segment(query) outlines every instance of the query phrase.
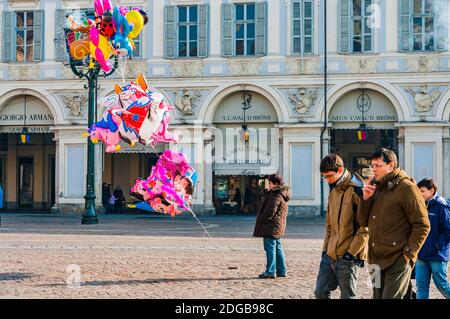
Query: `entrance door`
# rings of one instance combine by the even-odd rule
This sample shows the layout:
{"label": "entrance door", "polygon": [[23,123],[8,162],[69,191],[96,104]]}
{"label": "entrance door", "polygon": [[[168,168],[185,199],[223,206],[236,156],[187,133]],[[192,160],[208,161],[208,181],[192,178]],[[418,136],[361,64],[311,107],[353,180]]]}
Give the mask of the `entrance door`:
{"label": "entrance door", "polygon": [[377,148],[382,147],[388,148],[394,151],[398,155],[398,129],[372,129],[368,130],[368,135],[365,141],[358,140],[357,130],[351,129],[333,129],[331,132],[331,145],[330,149],[331,153],[335,153],[341,156],[347,169],[351,171],[356,172],[364,178],[371,176],[370,163],[370,158],[372,154]]}
{"label": "entrance door", "polygon": [[19,189],[18,187],[19,192],[18,196],[19,200],[19,208],[32,208],[33,204],[33,181],[34,173],[33,166],[34,168],[33,162],[33,158],[20,158],[18,168],[19,172],[18,173],[19,177],[18,182],[19,180]]}

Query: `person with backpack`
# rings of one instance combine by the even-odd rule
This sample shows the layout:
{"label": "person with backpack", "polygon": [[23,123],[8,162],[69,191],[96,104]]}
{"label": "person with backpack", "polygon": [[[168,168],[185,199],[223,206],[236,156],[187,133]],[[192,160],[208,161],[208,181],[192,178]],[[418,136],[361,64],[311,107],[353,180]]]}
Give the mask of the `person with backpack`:
{"label": "person with backpack", "polygon": [[427,205],[429,218],[431,229],[427,238],[419,253],[415,269],[416,273],[417,299],[429,299],[429,293],[430,279],[432,278],[437,288],[446,299],[450,299],[450,287],[447,277],[450,243],[450,210],[449,203],[442,197],[437,194],[437,186],[434,180],[430,178],[425,178],[417,184]]}
{"label": "person with backpack", "polygon": [[331,299],[331,292],[339,287],[341,292],[341,299],[356,299],[356,291],[359,268],[363,267],[367,254],[368,231],[367,227],[359,227],[357,220],[357,212],[362,196],[362,188],[365,182],[355,173],[350,173],[345,169],[342,158],[335,154],[330,154],[322,159],[320,166],[320,173],[330,187],[326,219],[326,231],[319,270],[314,294],[317,299]]}

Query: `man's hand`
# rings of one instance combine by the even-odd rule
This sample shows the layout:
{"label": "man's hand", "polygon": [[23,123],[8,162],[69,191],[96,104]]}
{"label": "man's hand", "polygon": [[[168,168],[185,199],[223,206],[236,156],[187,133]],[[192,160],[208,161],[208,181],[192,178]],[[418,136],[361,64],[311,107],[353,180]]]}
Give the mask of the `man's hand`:
{"label": "man's hand", "polygon": [[366,183],[365,182],[363,189],[362,187],[363,195],[363,200],[367,200],[372,197],[376,188],[376,186]]}

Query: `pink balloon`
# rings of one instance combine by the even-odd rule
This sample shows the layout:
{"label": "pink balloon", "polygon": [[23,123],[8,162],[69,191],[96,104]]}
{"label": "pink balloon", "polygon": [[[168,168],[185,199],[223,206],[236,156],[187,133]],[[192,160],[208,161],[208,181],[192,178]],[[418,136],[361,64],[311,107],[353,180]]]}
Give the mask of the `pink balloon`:
{"label": "pink balloon", "polygon": [[100,33],[98,29],[94,27],[91,27],[90,32],[89,38],[93,45],[97,47],[99,43],[99,35]]}
{"label": "pink balloon", "polygon": [[127,7],[123,6],[120,6],[119,9],[120,14],[123,16],[125,16],[128,12],[129,11]]}
{"label": "pink balloon", "polygon": [[108,11],[112,9],[112,6],[110,0],[103,0],[103,7],[104,11]]}
{"label": "pink balloon", "polygon": [[112,66],[110,62],[106,60],[102,52],[99,48],[96,48],[95,53],[95,57],[97,61],[100,65],[102,69],[106,72],[110,72],[112,68]]}
{"label": "pink balloon", "polygon": [[102,4],[101,0],[94,0],[94,4],[96,15],[97,16],[102,16],[103,12],[104,12],[104,8]]}

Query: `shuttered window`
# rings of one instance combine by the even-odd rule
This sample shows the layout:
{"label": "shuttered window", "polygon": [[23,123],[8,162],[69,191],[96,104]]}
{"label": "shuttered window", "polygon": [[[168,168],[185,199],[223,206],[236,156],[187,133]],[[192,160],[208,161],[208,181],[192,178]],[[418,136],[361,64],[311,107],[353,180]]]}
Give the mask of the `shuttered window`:
{"label": "shuttered window", "polygon": [[44,18],[44,10],[37,10],[35,11],[25,11],[3,12],[3,47],[2,58],[3,62],[37,62],[43,60]]}
{"label": "shuttered window", "polygon": [[339,12],[340,13],[339,26],[340,37],[339,44],[339,51],[342,53],[358,53],[373,52],[373,31],[371,19],[372,19],[372,0],[340,0],[339,5],[340,5]]}
{"label": "shuttered window", "polygon": [[292,18],[293,50],[293,54],[309,54],[313,53],[313,4],[311,0],[296,0],[293,3],[292,13]]}
{"label": "shuttered window", "polygon": [[176,6],[166,6],[164,17],[164,31],[165,37],[164,50],[166,58],[202,57],[208,57],[208,34],[209,12],[209,5]]}

